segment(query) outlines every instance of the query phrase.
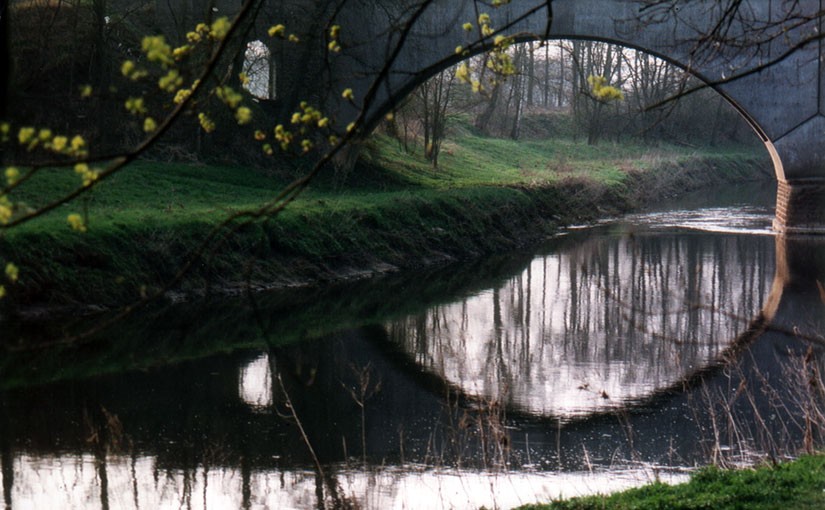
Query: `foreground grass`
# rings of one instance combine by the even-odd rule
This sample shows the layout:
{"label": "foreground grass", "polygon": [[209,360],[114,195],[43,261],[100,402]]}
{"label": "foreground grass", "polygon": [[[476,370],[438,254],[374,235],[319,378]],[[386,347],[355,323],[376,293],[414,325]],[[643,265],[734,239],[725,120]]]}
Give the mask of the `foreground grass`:
{"label": "foreground grass", "polygon": [[[762,156],[749,148],[696,152],[677,147],[604,144],[594,148],[567,140],[514,142],[483,137],[463,131],[445,145],[439,169],[403,151],[398,141],[378,134],[365,146],[363,159],[349,175],[325,175],[279,216],[237,226],[209,245],[180,289],[187,293],[197,288],[239,286],[248,283],[279,286],[334,279],[378,266],[406,268],[509,249],[541,239],[560,224],[581,221],[625,210],[654,193],[669,194],[710,183],[750,179],[766,166]],[[0,255],[22,267],[19,282],[11,288],[3,306],[78,303],[113,304],[128,302],[168,282],[219,222],[236,212],[254,209],[272,199],[287,182],[280,176],[246,168],[138,162],[101,184],[81,199],[6,233],[0,241]],[[43,171],[14,193],[13,201],[37,208],[73,189],[79,182],[72,169]],[[69,212],[86,216],[89,231],[82,235],[71,231],[65,221]]]}
{"label": "foreground grass", "polygon": [[750,510],[778,510],[783,509],[808,510],[825,508],[825,455],[803,457],[795,461],[756,469],[728,470],[705,468],[694,475],[688,483],[673,486],[657,483],[607,496],[595,496],[559,501],[544,505],[528,505],[519,508],[522,510],[625,510],[693,510],[704,509],[727,510],[745,509]]}

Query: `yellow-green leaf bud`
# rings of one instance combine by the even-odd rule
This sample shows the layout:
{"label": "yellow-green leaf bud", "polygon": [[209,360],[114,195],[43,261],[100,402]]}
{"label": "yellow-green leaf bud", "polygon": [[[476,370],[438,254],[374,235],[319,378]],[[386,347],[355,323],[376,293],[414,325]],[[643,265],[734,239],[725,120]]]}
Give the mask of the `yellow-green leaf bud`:
{"label": "yellow-green leaf bud", "polygon": [[83,219],[80,215],[76,213],[72,213],[67,216],[67,221],[71,229],[75,231],[82,232],[86,232],[87,228]]}

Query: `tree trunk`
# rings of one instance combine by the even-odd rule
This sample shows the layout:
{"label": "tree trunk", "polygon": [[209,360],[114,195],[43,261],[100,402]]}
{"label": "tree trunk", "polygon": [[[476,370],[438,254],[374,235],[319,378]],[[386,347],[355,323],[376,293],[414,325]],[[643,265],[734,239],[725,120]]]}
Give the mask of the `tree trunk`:
{"label": "tree trunk", "polygon": [[[529,87],[529,75],[525,78],[524,73],[519,73],[517,74],[515,82],[513,85],[513,92],[512,96],[514,101],[512,120],[509,132],[509,137],[514,140],[518,139],[520,132],[520,123],[524,100],[524,86],[526,81]],[[528,67],[528,74],[530,64],[528,60],[525,66]],[[520,67],[517,61],[517,70]],[[520,61],[524,62],[523,57]]]}
{"label": "tree trunk", "polygon": [[534,106],[535,71],[535,56],[533,43],[531,41],[528,45],[528,63],[527,96],[526,100],[528,108]]}
{"label": "tree trunk", "polygon": [[481,114],[476,118],[475,127],[487,135],[491,134],[489,125],[495,112],[499,100],[501,87],[497,84],[494,86],[490,97],[486,104],[485,108]]}
{"label": "tree trunk", "polygon": [[10,38],[9,34],[10,24],[8,19],[10,11],[7,0],[0,2],[0,76],[5,77],[0,80],[0,119],[5,119],[8,115],[8,105],[10,90],[11,75],[10,60]]}
{"label": "tree trunk", "polygon": [[544,70],[544,79],[543,102],[543,106],[548,109],[549,106],[550,80],[550,72],[549,49],[549,43],[545,41]]}
{"label": "tree trunk", "polygon": [[560,79],[557,98],[557,107],[562,108],[564,104],[565,87],[566,81],[566,74],[565,57],[560,41],[559,46],[559,55],[560,75]]}

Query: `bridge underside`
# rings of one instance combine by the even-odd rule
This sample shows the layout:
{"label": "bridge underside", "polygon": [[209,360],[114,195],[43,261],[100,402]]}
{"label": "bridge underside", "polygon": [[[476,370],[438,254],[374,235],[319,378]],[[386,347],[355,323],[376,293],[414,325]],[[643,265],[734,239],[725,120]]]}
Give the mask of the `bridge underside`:
{"label": "bridge underside", "polygon": [[[772,1],[742,0],[720,39],[707,37],[727,14],[726,3],[713,0],[689,0],[660,2],[668,9],[653,9],[649,0],[541,0],[512,2],[497,8],[477,0],[434,0],[421,11],[422,0],[363,0],[331,2],[327,0],[282,0],[265,2],[256,32],[266,33],[265,24],[284,23],[301,36],[301,47],[273,40],[270,49],[276,69],[279,112],[289,115],[303,99],[320,105],[343,129],[363,111],[365,128],[375,125],[419,84],[460,59],[455,53],[456,46],[480,48],[477,30],[463,30],[464,23],[475,24],[480,12],[488,13],[497,35],[513,35],[523,39],[576,38],[608,41],[646,51],[675,63],[707,82],[739,110],[764,141],[772,157],[778,184],[776,230],[788,234],[825,234],[825,62],[825,45],[821,40],[822,26],[821,0]],[[324,27],[341,25],[341,53],[330,55]],[[341,90],[353,89],[356,102],[341,98]],[[369,97],[369,104],[359,103]]]}

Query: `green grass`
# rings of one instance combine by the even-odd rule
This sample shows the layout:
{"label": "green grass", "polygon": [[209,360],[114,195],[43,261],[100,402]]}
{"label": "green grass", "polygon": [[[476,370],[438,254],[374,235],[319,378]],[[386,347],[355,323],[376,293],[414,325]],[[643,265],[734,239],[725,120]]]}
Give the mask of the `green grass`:
{"label": "green grass", "polygon": [[439,188],[481,185],[547,185],[564,179],[579,178],[610,184],[624,181],[629,173],[649,171],[665,163],[678,165],[697,158],[710,158],[733,161],[742,159],[751,160],[760,155],[751,148],[743,147],[695,150],[671,145],[652,146],[633,142],[619,144],[606,142],[593,146],[567,138],[548,140],[533,140],[519,141],[482,137],[463,130],[443,144],[439,160],[439,168],[435,169],[417,153],[406,154],[399,142],[385,135],[375,135],[370,143],[372,150],[367,151],[369,161],[392,172],[395,178],[410,184]]}
{"label": "green grass", "polygon": [[[443,145],[439,168],[435,169],[419,155],[406,153],[397,140],[377,133],[367,142],[362,165],[351,173],[349,180],[358,183],[360,173],[368,168],[380,174],[366,186],[344,186],[343,190],[323,185],[329,179],[323,179],[289,209],[294,215],[315,214],[324,211],[380,206],[411,193],[418,195],[431,191],[472,187],[507,186],[546,186],[566,180],[577,179],[605,184],[621,184],[631,174],[699,159],[720,161],[723,169],[738,161],[752,162],[760,156],[749,148],[696,151],[674,146],[651,147],[636,143],[588,145],[568,139],[515,141],[482,137],[463,129]],[[214,223],[233,212],[254,208],[274,197],[287,183],[281,179],[267,176],[265,172],[235,167],[144,162],[133,164],[99,185],[81,199],[18,230],[40,229],[54,232],[63,229],[67,213],[88,211],[91,226],[96,229],[149,224],[171,226],[196,222]],[[72,190],[79,184],[79,177],[69,168],[42,171],[10,198],[34,208],[44,205]]]}
{"label": "green grass", "polygon": [[[695,152],[676,147],[604,144],[594,147],[564,139],[522,142],[484,138],[465,128],[444,145],[440,168],[434,169],[422,157],[405,153],[397,141],[380,134],[365,143],[363,159],[345,179],[329,171],[279,216],[244,226],[223,241],[210,244],[181,289],[187,291],[212,283],[220,287],[250,280],[257,283],[284,285],[337,278],[336,273],[388,264],[404,269],[451,258],[465,258],[507,249],[543,238],[561,223],[582,221],[633,207],[650,188],[665,193],[697,187],[708,182],[747,179],[766,166],[762,157],[751,149]],[[15,261],[21,269],[20,281],[11,288],[2,306],[77,303],[114,304],[128,302],[171,279],[191,253],[221,221],[234,212],[252,210],[274,198],[287,182],[262,170],[237,167],[175,164],[142,161],[127,167],[78,200],[8,232],[0,239],[0,259]],[[40,172],[9,198],[35,209],[66,193],[80,183],[72,169],[54,169]],[[86,215],[89,231],[81,235],[70,230],[65,219],[70,212]]]}
{"label": "green grass", "polygon": [[809,510],[825,508],[825,455],[804,457],[792,462],[755,469],[725,470],[714,468],[705,468],[696,473],[688,483],[673,486],[657,483],[607,496],[595,496],[559,501],[544,505],[528,505],[519,508],[523,510],[697,510],[702,509],[725,510]]}
{"label": "green grass", "polygon": [[[55,229],[65,223],[66,211],[82,212],[84,207],[89,208],[91,227],[107,228],[113,225],[131,225],[149,222],[171,225],[195,221],[214,221],[232,211],[252,207],[269,199],[285,184],[250,169],[139,162],[131,165],[104,182],[75,203],[62,207],[59,212],[33,222],[30,228]],[[46,204],[78,186],[78,178],[71,169],[43,170],[22,188],[14,199],[35,208]]]}

